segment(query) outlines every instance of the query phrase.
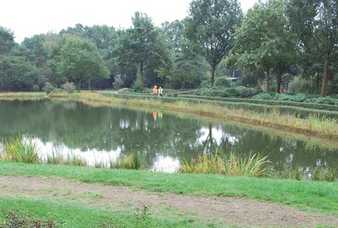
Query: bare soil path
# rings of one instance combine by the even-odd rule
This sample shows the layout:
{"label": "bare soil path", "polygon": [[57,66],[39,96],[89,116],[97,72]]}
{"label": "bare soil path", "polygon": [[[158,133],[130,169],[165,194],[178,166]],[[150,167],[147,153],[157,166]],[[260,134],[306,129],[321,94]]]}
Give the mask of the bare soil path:
{"label": "bare soil path", "polygon": [[75,200],[90,205],[104,208],[127,209],[128,207],[141,208],[145,205],[155,212],[161,209],[166,208],[171,211],[175,211],[180,214],[193,215],[201,219],[208,221],[216,220],[221,221],[227,224],[249,227],[315,227],[318,225],[327,225],[330,227],[338,227],[338,217],[318,213],[306,212],[286,206],[273,203],[262,202],[248,199],[227,197],[206,197],[179,195],[168,193],[153,193],[140,190],[135,190],[125,187],[110,186],[99,184],[89,184],[57,178],[23,177],[12,177],[0,176],[0,197],[15,196],[26,197],[51,198],[56,199]]}

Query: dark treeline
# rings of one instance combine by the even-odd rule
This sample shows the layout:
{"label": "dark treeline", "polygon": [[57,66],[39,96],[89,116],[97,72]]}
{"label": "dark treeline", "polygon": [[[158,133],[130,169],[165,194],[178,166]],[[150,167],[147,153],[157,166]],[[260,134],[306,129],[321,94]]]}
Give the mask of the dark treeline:
{"label": "dark treeline", "polygon": [[[107,26],[94,26],[90,27],[79,24],[56,33],[41,34],[25,39],[20,45],[14,41],[14,34],[8,29],[0,27],[0,91],[38,91],[73,84],[80,89],[134,88],[139,90],[157,84],[176,89],[187,89],[212,86],[225,87],[233,85],[251,87],[266,91],[321,94],[322,96],[338,93],[338,8],[336,0],[270,0],[264,3],[258,3],[243,16],[238,0],[193,0],[190,6],[189,15],[181,21],[168,22],[156,27],[148,15],[138,12],[132,17],[132,26],[126,30]],[[229,77],[236,83],[230,83]]]}

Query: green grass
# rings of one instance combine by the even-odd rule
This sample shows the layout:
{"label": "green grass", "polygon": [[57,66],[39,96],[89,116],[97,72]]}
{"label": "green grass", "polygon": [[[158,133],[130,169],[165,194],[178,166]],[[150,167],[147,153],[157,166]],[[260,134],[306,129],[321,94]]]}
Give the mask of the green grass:
{"label": "green grass", "polygon": [[137,227],[141,228],[164,227],[205,227],[189,219],[176,217],[172,218],[159,217],[142,211],[136,211],[132,210],[126,211],[112,211],[90,207],[72,202],[61,202],[37,199],[15,198],[0,198],[0,226],[6,222],[9,222],[8,215],[13,213],[23,220],[42,221],[52,221],[58,227],[84,228],[87,227]]}
{"label": "green grass", "polygon": [[42,176],[48,177],[51,176],[62,177],[90,183],[100,183],[112,185],[117,185],[128,186],[149,191],[166,192],[170,192],[180,194],[207,195],[212,196],[236,196],[280,203],[305,209],[309,209],[332,213],[338,215],[338,182],[319,182],[272,179],[265,178],[233,177],[229,177],[218,175],[188,174],[173,174],[155,173],[146,171],[124,170],[98,169],[83,167],[77,167],[57,165],[29,165],[20,163],[0,162],[0,175]]}

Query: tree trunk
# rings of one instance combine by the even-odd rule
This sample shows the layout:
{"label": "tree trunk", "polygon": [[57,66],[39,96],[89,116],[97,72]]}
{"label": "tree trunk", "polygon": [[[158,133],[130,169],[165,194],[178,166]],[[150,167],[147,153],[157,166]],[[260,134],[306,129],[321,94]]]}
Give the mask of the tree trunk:
{"label": "tree trunk", "polygon": [[144,64],[142,60],[140,63],[140,77],[142,88],[143,90],[144,86]]}
{"label": "tree trunk", "polygon": [[276,90],[277,93],[281,93],[281,87],[282,81],[282,77],[279,73],[276,78],[277,87]]}
{"label": "tree trunk", "polygon": [[216,70],[216,66],[212,65],[214,66],[211,66],[212,70],[211,68],[211,86],[213,87],[214,86],[215,78]]}
{"label": "tree trunk", "polygon": [[270,90],[270,70],[269,68],[266,72],[266,89],[265,87],[266,91],[264,92],[269,92]]}
{"label": "tree trunk", "polygon": [[329,71],[328,73],[329,69],[328,61],[326,58],[324,65],[324,69],[322,81],[321,92],[321,96],[327,96],[328,85],[329,77]]}

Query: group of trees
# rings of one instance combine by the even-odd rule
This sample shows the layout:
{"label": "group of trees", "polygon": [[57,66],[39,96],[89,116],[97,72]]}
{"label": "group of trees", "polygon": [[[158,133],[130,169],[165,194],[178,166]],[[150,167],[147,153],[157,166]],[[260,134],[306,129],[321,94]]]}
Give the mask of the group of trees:
{"label": "group of trees", "polygon": [[286,88],[285,84],[291,84],[301,92],[317,92],[324,96],[338,91],[338,31],[337,0],[270,0],[258,3],[243,16],[238,0],[192,0],[190,7],[189,14],[185,19],[165,23],[156,27],[148,15],[138,12],[132,17],[132,26],[127,29],[117,29],[107,26],[84,26],[79,24],[56,33],[41,34],[25,39],[20,45],[14,41],[14,34],[8,29],[0,27],[0,90],[41,90],[47,85],[60,86],[71,81],[80,89],[95,89],[131,87],[138,89],[158,84],[177,89],[198,88],[204,80],[208,80],[208,86],[213,86],[216,78],[224,76],[235,70],[241,72],[240,83],[246,86],[260,87],[266,90],[280,92]]}

